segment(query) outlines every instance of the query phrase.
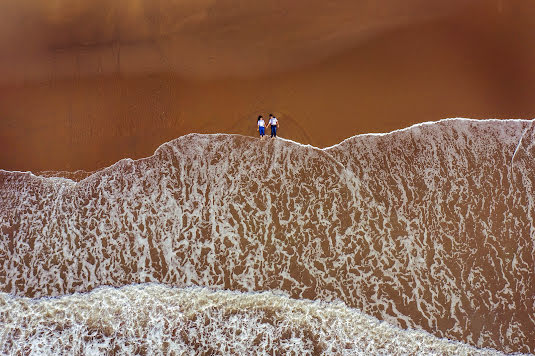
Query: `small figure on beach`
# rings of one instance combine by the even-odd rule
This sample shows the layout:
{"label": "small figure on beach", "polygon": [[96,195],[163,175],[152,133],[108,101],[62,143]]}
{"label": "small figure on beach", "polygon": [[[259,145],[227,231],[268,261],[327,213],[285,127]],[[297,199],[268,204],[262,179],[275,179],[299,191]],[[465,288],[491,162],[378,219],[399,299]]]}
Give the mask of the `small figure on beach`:
{"label": "small figure on beach", "polygon": [[279,126],[279,124],[277,118],[272,115],[274,114],[270,114],[269,126],[271,127],[271,138],[276,137],[277,135],[277,130]]}
{"label": "small figure on beach", "polygon": [[259,114],[257,122],[258,130],[260,137],[261,140],[264,137],[265,133],[265,122],[261,114],[260,116]]}

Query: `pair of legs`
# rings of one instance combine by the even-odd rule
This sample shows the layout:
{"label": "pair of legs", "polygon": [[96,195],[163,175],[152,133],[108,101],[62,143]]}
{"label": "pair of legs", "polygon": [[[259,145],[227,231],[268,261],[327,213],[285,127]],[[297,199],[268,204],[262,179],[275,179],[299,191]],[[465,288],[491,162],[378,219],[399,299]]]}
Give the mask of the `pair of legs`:
{"label": "pair of legs", "polygon": [[276,137],[277,135],[277,126],[271,126],[271,138]]}
{"label": "pair of legs", "polygon": [[[277,126],[271,126],[271,138],[276,137],[277,135]],[[260,138],[263,138],[265,134],[265,127],[259,127],[259,132]]]}

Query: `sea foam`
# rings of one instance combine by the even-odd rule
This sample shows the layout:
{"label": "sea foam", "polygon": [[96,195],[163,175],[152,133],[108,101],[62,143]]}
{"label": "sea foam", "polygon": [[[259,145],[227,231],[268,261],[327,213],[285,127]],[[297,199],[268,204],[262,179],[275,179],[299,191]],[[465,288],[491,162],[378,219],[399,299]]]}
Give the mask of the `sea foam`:
{"label": "sea foam", "polygon": [[274,354],[325,355],[404,355],[425,354],[448,355],[503,355],[503,353],[489,349],[477,349],[461,343],[435,337],[425,332],[414,330],[403,330],[353,309],[340,302],[332,303],[291,299],[286,296],[270,292],[250,293],[211,290],[199,287],[182,289],[153,284],[128,286],[118,289],[107,287],[96,289],[88,294],[77,294],[54,298],[32,299],[10,296],[0,292],[1,338],[0,353],[65,354],[99,355],[112,352],[117,355],[148,354],[245,354],[270,355]]}
{"label": "sea foam", "polygon": [[337,300],[399,327],[423,329],[435,335],[508,352],[535,350],[534,173],[534,122],[522,120],[492,120],[480,121],[459,119],[423,124],[388,134],[356,136],[326,150],[282,140],[260,140],[236,135],[187,135],[160,146],[152,157],[134,161],[126,159],[76,182],[66,178],[45,178],[28,173],[0,171],[0,289],[15,296],[40,297],[86,292],[103,285],[121,286],[152,281],[175,287],[198,286],[239,291],[282,291],[292,298],[330,301]]}

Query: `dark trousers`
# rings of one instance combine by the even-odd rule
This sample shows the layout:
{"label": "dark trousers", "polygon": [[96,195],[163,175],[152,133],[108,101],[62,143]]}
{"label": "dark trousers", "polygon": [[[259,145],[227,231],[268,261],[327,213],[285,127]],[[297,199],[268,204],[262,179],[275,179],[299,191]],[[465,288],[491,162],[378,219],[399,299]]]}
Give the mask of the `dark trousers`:
{"label": "dark trousers", "polygon": [[277,126],[271,126],[271,138],[276,137],[277,135]]}

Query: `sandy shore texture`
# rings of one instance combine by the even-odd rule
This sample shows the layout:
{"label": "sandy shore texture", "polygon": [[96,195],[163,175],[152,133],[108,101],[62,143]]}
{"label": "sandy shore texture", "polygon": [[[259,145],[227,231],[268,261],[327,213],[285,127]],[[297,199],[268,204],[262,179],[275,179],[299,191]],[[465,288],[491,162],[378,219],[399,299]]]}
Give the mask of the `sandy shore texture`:
{"label": "sandy shore texture", "polygon": [[[386,135],[357,135],[331,148],[322,150],[283,139],[261,141],[239,135],[187,135],[164,144],[150,157],[138,160],[125,159],[80,181],[54,177],[46,178],[28,173],[0,171],[0,291],[19,297],[58,297],[106,286],[120,287],[150,282],[176,287],[200,286],[244,292],[282,291],[295,300],[342,301],[348,306],[401,328],[414,328],[479,347],[490,347],[505,352],[535,352],[535,260],[533,255],[535,198],[535,122],[531,120],[475,120],[457,119],[417,125]],[[27,325],[23,315],[14,325]],[[7,340],[25,340],[17,333]],[[409,350],[400,354],[421,354]],[[0,315],[3,302],[0,292]]]}
{"label": "sandy shore texture", "polygon": [[378,4],[359,1],[310,1],[274,2],[266,0],[237,4],[229,1],[153,1],[145,0],[109,2],[80,0],[73,3],[4,2],[0,6],[0,168],[8,170],[96,170],[126,157],[137,158],[150,156],[161,143],[188,133],[235,133],[255,135],[256,115],[274,113],[280,118],[280,136],[321,147],[332,145],[354,134],[391,131],[414,123],[452,117],[493,118],[530,118],[534,113],[531,96],[535,89],[535,49],[532,45],[534,10],[527,0],[510,4],[504,1],[459,0],[444,2],[387,0]]}

